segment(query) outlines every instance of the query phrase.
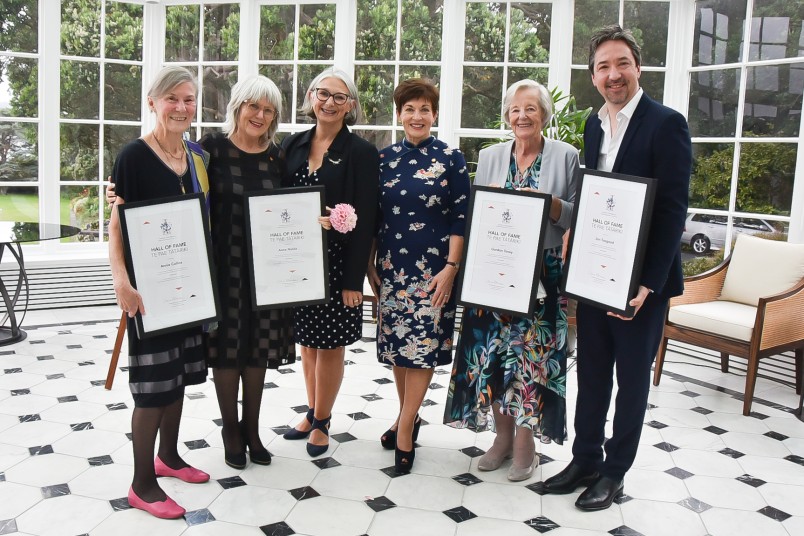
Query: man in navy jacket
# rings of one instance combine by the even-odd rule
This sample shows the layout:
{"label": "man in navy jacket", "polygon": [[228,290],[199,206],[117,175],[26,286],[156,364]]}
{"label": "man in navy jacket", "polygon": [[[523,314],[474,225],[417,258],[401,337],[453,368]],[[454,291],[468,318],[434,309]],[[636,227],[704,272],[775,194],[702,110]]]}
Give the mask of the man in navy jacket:
{"label": "man in navy jacket", "polygon": [[[622,495],[624,476],[635,459],[647,404],[651,367],[661,338],[668,300],[684,292],[680,255],[680,240],[686,217],[691,166],[691,142],[686,120],[681,114],[650,99],[640,88],[641,50],[630,32],[614,24],[597,31],[590,43],[589,67],[593,83],[605,100],[605,105],[588,120],[584,135],[586,168],[657,179],[656,194],[639,289],[630,304],[635,307],[634,317],[626,318],[579,302],[576,315],[578,331],[577,355],[578,387],[572,462],[561,472],[543,483],[545,493],[566,494],[586,486],[575,504],[581,510],[601,510],[609,507],[614,499]],[[604,429],[611,399],[615,369],[618,387],[611,439],[605,440]]]}

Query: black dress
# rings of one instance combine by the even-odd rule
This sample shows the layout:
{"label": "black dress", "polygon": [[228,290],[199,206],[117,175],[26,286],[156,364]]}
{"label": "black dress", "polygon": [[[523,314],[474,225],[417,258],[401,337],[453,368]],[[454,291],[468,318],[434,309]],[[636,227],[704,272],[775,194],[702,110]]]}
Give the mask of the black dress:
{"label": "black dress", "polygon": [[345,234],[333,230],[327,231],[329,268],[330,302],[324,305],[299,307],[294,310],[294,338],[297,343],[310,348],[332,349],[352,344],[361,337],[362,307],[344,307],[342,300],[343,289],[362,292],[371,244],[374,237],[378,198],[379,159],[377,149],[367,141],[352,133],[344,126],[329,146],[320,166],[311,176],[308,171],[308,162],[311,144],[317,127],[288,137],[283,142],[288,164],[288,184],[292,186],[321,185],[325,187],[325,206],[332,207],[339,203],[348,203],[354,207],[357,215],[356,228]]}
{"label": "black dress", "polygon": [[210,214],[212,250],[217,272],[217,284],[222,316],[216,328],[209,331],[208,338],[208,363],[210,367],[243,369],[245,367],[276,368],[296,361],[291,310],[277,309],[256,311],[252,309],[250,264],[246,248],[244,204],[246,192],[278,188],[285,177],[286,165],[283,151],[275,145],[260,153],[249,153],[239,150],[223,133],[214,133],[203,137],[199,142],[211,157],[208,173],[210,184]]}
{"label": "black dress", "polygon": [[[143,339],[138,338],[134,320],[129,317],[127,325],[129,352],[129,384],[136,407],[164,407],[183,397],[185,386],[200,384],[206,380],[205,346],[201,327],[197,327]],[[113,173],[116,193],[127,203],[177,196],[194,190],[190,171],[179,177],[165,165],[141,138],[125,145],[116,158]],[[149,304],[144,303],[146,312]]]}

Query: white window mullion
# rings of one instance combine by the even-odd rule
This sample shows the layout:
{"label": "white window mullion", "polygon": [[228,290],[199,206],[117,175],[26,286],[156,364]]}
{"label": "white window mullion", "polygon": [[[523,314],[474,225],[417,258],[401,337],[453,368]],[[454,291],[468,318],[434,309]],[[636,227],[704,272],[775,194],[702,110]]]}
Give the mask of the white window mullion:
{"label": "white window mullion", "polygon": [[243,0],[240,4],[240,25],[238,49],[238,80],[243,80],[248,77],[258,74],[259,48],[260,15],[261,11],[260,6],[256,0]]}
{"label": "white window mullion", "polygon": [[145,3],[143,21],[143,44],[142,88],[141,111],[142,123],[141,134],[146,134],[155,128],[155,116],[150,112],[147,101],[147,94],[149,87],[164,63],[166,13],[166,9],[164,5]]}
{"label": "white window mullion", "polygon": [[[53,9],[53,4],[48,0],[39,0],[38,12],[43,15],[39,19],[38,49],[40,52],[38,70],[38,124],[39,142],[38,153],[39,222],[60,223],[60,125],[59,121],[61,104],[60,71],[60,37],[61,15],[60,9]],[[59,245],[59,240],[41,241],[42,253],[54,253]]]}
{"label": "white window mullion", "polygon": [[[796,243],[804,243],[804,136],[799,136],[795,173],[794,174],[794,185],[791,203],[791,212],[789,226],[788,241]],[[799,132],[804,132],[804,104],[803,102]]]}
{"label": "white window mullion", "polygon": [[336,26],[334,48],[334,62],[335,66],[347,72],[354,79],[355,52],[357,17],[357,2],[354,0],[336,0]]}
{"label": "white window mullion", "polygon": [[552,6],[550,42],[549,72],[547,84],[549,90],[557,86],[562,93],[569,95],[570,90],[573,35],[574,0],[564,0],[562,1],[554,1]]}
{"label": "white window mullion", "polygon": [[438,121],[439,129],[439,139],[454,147],[458,147],[458,137],[457,133],[460,123],[462,104],[463,61],[464,49],[463,45],[466,13],[466,3],[462,0],[444,0],[443,7],[441,72],[439,117]]}
{"label": "white window mullion", "polygon": [[674,109],[687,117],[690,90],[689,85],[690,76],[689,69],[692,63],[695,16],[695,2],[691,0],[682,2],[670,2],[669,7],[668,35],[666,59],[667,70],[665,74],[664,95],[664,104]]}

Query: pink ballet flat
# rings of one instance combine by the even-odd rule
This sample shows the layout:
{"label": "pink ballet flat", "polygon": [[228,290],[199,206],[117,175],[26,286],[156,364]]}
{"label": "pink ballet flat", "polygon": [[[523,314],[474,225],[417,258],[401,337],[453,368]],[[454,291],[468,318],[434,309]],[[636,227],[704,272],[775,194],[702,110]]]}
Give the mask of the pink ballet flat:
{"label": "pink ballet flat", "polygon": [[177,519],[182,517],[186,512],[186,510],[169,497],[162,501],[149,503],[143,500],[130,488],[128,495],[128,501],[131,507],[142,510],[158,518],[167,519]]}
{"label": "pink ballet flat", "polygon": [[189,483],[203,483],[209,481],[210,475],[196,468],[190,466],[179,469],[173,469],[169,467],[157,456],[154,462],[156,476],[167,477],[174,477]]}

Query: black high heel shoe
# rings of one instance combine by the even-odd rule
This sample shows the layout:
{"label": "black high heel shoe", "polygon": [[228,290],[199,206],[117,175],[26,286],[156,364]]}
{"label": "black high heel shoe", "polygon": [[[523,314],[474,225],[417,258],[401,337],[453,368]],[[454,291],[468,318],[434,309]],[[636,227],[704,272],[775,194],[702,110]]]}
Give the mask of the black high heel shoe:
{"label": "black high heel shoe", "polygon": [[[312,428],[310,432],[313,430],[318,430],[325,434],[328,438],[329,434],[329,427],[331,419],[331,415],[323,420],[313,419]],[[308,454],[312,457],[316,457],[325,453],[328,449],[329,443],[322,445],[317,445],[307,442],[306,447]]]}
{"label": "black high heel shoe", "polygon": [[[251,446],[249,442],[244,421],[240,421],[239,423],[243,445],[248,448],[250,461],[259,465],[270,465],[272,460],[270,452],[265,448],[255,451]],[[243,452],[245,453],[245,447]]]}
{"label": "black high heel shoe", "polygon": [[[311,432],[312,428],[307,431],[301,431],[295,428],[292,428],[283,434],[283,438],[289,440],[298,440],[307,438]],[[312,425],[314,420],[314,409],[310,408],[307,412],[306,416],[306,420]]]}
{"label": "black high heel shoe", "polygon": [[[381,445],[386,449],[389,450],[395,449],[397,430],[392,429],[388,429],[380,438]],[[414,443],[417,441],[421,424],[422,424],[422,418],[417,414],[414,424],[412,438]]]}
{"label": "black high heel shoe", "polygon": [[[244,469],[246,466],[246,451],[245,440],[243,443],[242,450],[237,452],[233,452],[226,450],[224,440],[224,453],[225,463],[229,466],[236,469]],[[224,438],[223,428],[221,431],[222,439]]]}
{"label": "black high heel shoe", "polygon": [[415,456],[415,446],[409,451],[404,451],[396,447],[395,450],[395,472],[398,474],[410,474]]}

